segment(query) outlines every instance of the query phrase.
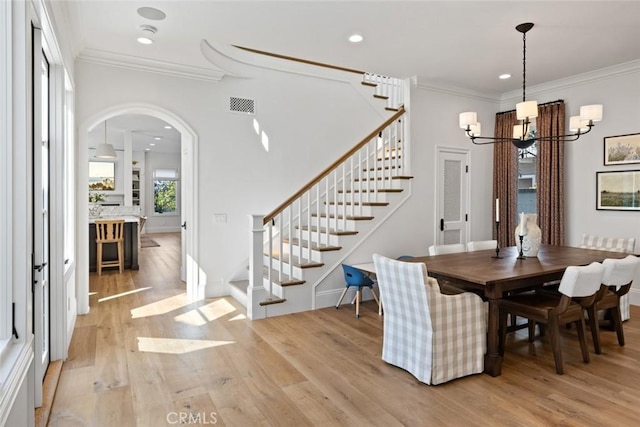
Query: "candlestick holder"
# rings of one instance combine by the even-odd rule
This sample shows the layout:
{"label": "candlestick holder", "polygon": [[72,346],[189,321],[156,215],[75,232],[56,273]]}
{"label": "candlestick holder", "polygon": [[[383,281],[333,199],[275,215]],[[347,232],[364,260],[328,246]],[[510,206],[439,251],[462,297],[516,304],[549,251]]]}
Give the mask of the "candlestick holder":
{"label": "candlestick holder", "polygon": [[524,235],[518,235],[520,244],[519,257],[518,255],[517,259],[522,259],[522,260],[526,259],[523,254],[523,243]]}
{"label": "candlestick holder", "polygon": [[499,255],[500,249],[498,241],[499,241],[499,225],[500,225],[499,221],[497,221],[495,222],[496,226],[496,247],[495,252],[496,250],[496,255],[494,256],[491,257],[493,258],[500,259],[503,257]]}

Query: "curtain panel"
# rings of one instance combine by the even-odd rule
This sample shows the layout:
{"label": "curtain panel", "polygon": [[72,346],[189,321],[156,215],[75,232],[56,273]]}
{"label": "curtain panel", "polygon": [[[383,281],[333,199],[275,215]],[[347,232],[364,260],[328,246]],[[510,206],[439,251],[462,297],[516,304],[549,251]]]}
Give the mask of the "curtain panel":
{"label": "curtain panel", "polygon": [[[542,244],[564,245],[565,233],[564,204],[564,156],[565,142],[556,138],[549,141],[537,143],[537,201],[538,224],[542,232]],[[539,115],[537,119],[537,133],[541,137],[563,136],[565,128],[565,105],[563,101],[556,102],[539,105]]]}
{"label": "curtain panel", "polygon": [[[499,142],[494,144],[494,172],[493,187],[494,199],[499,199],[499,218],[500,222],[498,234],[494,228],[494,236],[500,247],[515,246],[514,231],[516,226],[517,208],[518,164],[518,149],[510,142]],[[511,138],[513,134],[513,126],[518,123],[515,110],[496,114],[494,137],[503,138]],[[494,209],[494,219],[495,217],[495,204]]]}

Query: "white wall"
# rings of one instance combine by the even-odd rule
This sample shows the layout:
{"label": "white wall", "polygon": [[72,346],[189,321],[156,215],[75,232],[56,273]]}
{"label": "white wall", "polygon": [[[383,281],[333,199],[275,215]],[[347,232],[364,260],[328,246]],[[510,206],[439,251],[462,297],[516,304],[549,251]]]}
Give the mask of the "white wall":
{"label": "white wall", "polygon": [[[249,251],[248,215],[268,213],[382,122],[383,108],[374,109],[350,83],[351,76],[343,81],[258,69],[256,78],[248,79],[225,78],[220,83],[191,80],[83,62],[77,62],[76,67],[77,102],[76,110],[79,129],[88,118],[114,106],[135,103],[156,105],[179,116],[198,134],[199,206],[199,265],[207,285],[207,296],[227,294],[227,281],[245,265]],[[256,99],[256,116],[228,112],[229,96]],[[264,149],[260,137],[254,130],[254,117],[269,139],[269,152]],[[226,213],[227,224],[213,224],[213,214]]]}
{"label": "white wall", "polygon": [[426,255],[428,246],[434,244],[437,221],[435,209],[436,193],[436,146],[470,149],[470,239],[477,240],[490,239],[493,231],[492,212],[492,186],[493,152],[491,146],[474,146],[458,126],[458,113],[465,111],[477,111],[485,129],[492,129],[494,119],[498,106],[497,100],[490,97],[473,97],[435,89],[425,84],[419,84],[411,90],[409,111],[411,123],[411,155],[412,197],[357,250],[349,256],[348,263],[371,262],[371,253],[377,252],[387,256],[394,257],[405,254],[417,256]]}

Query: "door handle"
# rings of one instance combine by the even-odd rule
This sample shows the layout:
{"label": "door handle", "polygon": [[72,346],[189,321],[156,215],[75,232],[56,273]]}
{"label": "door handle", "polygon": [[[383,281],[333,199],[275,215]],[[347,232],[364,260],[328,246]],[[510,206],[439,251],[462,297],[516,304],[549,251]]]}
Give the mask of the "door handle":
{"label": "door handle", "polygon": [[36,271],[40,272],[44,269],[43,268],[48,264],[45,262],[39,265],[34,265],[34,270],[38,270]]}
{"label": "door handle", "polygon": [[441,218],[440,221],[440,230],[443,231],[444,231],[445,227],[444,220],[444,218]]}
{"label": "door handle", "polygon": [[181,226],[181,228],[185,229],[186,231],[187,227],[187,223],[185,220]]}

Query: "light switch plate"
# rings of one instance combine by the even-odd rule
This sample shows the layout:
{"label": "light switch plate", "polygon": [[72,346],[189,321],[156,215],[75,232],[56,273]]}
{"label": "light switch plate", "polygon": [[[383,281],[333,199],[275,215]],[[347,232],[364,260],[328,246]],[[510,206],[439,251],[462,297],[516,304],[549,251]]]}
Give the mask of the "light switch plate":
{"label": "light switch plate", "polygon": [[223,213],[215,213],[213,216],[213,223],[216,224],[225,224],[227,221],[227,215]]}

